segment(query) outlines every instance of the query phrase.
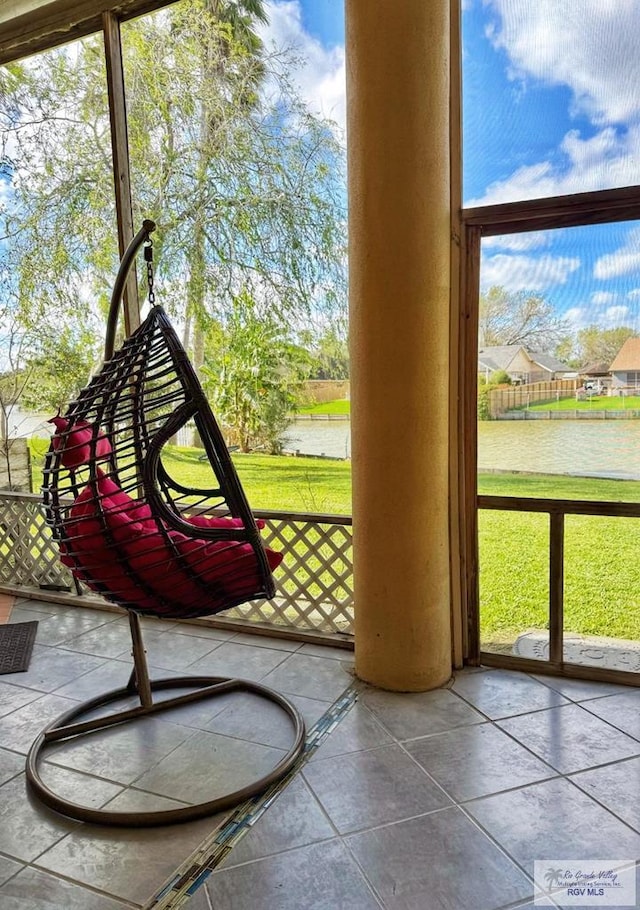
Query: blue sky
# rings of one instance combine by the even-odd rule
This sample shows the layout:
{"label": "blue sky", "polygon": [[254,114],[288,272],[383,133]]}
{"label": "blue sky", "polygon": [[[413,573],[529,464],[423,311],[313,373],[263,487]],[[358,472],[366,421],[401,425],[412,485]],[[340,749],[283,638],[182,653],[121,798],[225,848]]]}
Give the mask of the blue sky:
{"label": "blue sky", "polygon": [[302,11],[302,19],[305,29],[314,37],[326,45],[331,46],[340,45],[344,46],[344,0],[304,0],[301,5]]}
{"label": "blue sky", "polygon": [[[464,204],[470,205],[509,201],[640,183],[640,53],[640,1],[628,0],[463,0]],[[513,290],[528,290],[545,296],[575,329],[593,323],[606,327],[630,325],[640,331],[640,222],[494,238],[483,244],[483,285],[501,284]],[[344,125],[344,0],[272,0],[270,34],[278,42],[296,43],[309,61],[299,75],[302,91],[315,107]]]}
{"label": "blue sky", "polygon": [[[640,183],[640,106],[637,37],[640,32],[640,4],[632,0],[473,0],[465,0],[463,18],[463,72],[464,196],[466,206],[609,188]],[[536,233],[486,241],[483,247],[482,285],[502,284],[515,290],[532,290],[547,297],[575,330],[591,322],[606,327],[629,325],[640,330],[640,229],[636,222]]]}

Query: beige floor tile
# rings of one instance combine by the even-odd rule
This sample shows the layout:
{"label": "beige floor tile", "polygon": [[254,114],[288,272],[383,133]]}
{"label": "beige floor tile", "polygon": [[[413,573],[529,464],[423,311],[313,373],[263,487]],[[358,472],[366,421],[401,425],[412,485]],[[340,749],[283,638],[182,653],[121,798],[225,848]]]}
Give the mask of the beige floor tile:
{"label": "beige floor tile", "polygon": [[451,908],[472,908],[476,910],[494,910],[533,895],[533,887],[521,870],[511,861],[456,807],[433,814],[355,835],[347,839],[347,844],[388,910],[447,910]]}
{"label": "beige floor tile", "polygon": [[104,891],[112,896],[143,904],[159,890],[163,883],[216,826],[215,819],[204,819],[199,821],[171,826],[144,829],[116,828],[85,825],[62,840],[38,859],[38,866],[78,882]]}
{"label": "beige floor tile", "polygon": [[380,910],[380,906],[353,860],[340,842],[333,840],[301,848],[261,860],[221,871],[211,876],[205,884],[214,910],[304,910]]}
{"label": "beige floor tile", "polygon": [[37,869],[26,868],[18,875],[0,888],[0,906],[5,910],[125,910],[126,905],[109,897],[59,878]]}
{"label": "beige floor tile", "polygon": [[452,805],[451,801],[444,793],[397,744],[393,744],[362,752],[355,752],[310,763],[304,767],[303,775],[338,831],[343,834],[416,816]]}

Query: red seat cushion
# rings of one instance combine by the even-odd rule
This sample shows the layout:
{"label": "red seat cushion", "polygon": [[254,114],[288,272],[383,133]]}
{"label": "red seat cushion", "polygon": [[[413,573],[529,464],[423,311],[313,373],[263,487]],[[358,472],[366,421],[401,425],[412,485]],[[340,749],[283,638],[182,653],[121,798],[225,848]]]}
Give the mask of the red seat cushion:
{"label": "red seat cushion", "polygon": [[[247,542],[230,540],[212,541],[169,529],[153,517],[149,506],[131,498],[110,478],[98,470],[98,478],[83,490],[71,508],[65,527],[67,536],[61,545],[61,559],[88,586],[121,605],[160,615],[191,616],[211,614],[257,596],[263,589],[257,558],[252,546]],[[195,527],[224,528],[242,528],[242,519],[199,515],[186,519]],[[266,548],[267,559],[272,570],[280,564],[283,555]]]}
{"label": "red seat cushion", "polygon": [[[111,454],[112,448],[108,439],[100,430],[96,433],[94,428],[86,420],[80,420],[74,423],[63,417],[57,416],[48,421],[56,426],[56,432],[52,439],[53,450],[59,452],[62,464],[69,469],[73,469],[88,463],[92,459],[94,450],[96,459],[101,460],[106,458]],[[92,441],[95,435],[95,440],[92,446]]]}

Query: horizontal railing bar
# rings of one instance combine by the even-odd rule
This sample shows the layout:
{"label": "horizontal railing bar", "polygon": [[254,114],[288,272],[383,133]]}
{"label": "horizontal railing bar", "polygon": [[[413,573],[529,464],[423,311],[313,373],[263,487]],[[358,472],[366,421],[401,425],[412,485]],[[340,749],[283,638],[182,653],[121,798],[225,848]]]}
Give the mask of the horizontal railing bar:
{"label": "horizontal railing bar", "polygon": [[482,509],[504,511],[538,512],[552,514],[561,514],[590,515],[604,517],[640,517],[640,503],[605,501],[568,500],[560,499],[546,499],[530,497],[517,497],[486,495],[482,494],[477,497],[478,507]]}
{"label": "horizontal railing bar", "polygon": [[[274,510],[256,509],[252,512],[257,518],[313,522],[321,524],[334,524],[348,526],[352,525],[352,517],[348,515],[339,515],[320,513],[294,512],[282,510]],[[9,491],[2,490],[0,494],[0,498],[12,501],[21,501],[41,504],[42,499],[40,494]]]}
{"label": "horizontal railing bar", "polygon": [[554,663],[547,660],[541,660],[494,652],[481,651],[479,657],[479,663],[483,666],[507,669],[540,675],[549,675],[580,679],[640,687],[640,674],[635,672],[568,662]]}
{"label": "horizontal railing bar", "polygon": [[267,519],[312,522],[312,523],[351,526],[353,522],[352,517],[347,515],[338,515],[319,513],[311,513],[256,509],[252,510],[255,517]]}
{"label": "horizontal railing bar", "polygon": [[462,209],[461,216],[463,224],[482,228],[482,236],[488,236],[542,229],[562,228],[626,220],[636,220],[640,215],[640,185],[618,188],[504,203]]}

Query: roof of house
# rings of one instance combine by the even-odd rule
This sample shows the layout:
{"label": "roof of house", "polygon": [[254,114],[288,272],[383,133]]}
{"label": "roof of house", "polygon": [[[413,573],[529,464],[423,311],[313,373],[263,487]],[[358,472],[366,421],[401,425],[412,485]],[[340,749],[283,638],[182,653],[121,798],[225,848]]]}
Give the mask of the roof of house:
{"label": "roof of house", "polygon": [[609,366],[608,362],[590,362],[581,367],[578,371],[579,375],[605,375],[609,373]]}
{"label": "roof of house", "polygon": [[631,337],[626,340],[611,364],[609,368],[609,372],[624,371],[635,371],[640,370],[640,337]]}
{"label": "roof of house", "polygon": [[489,346],[480,349],[478,355],[479,363],[482,369],[488,369],[494,371],[500,369],[507,370],[519,350],[523,350],[532,362],[551,372],[570,372],[570,367],[548,354],[529,350],[523,345],[515,344],[516,345]]}
{"label": "roof of house", "polygon": [[478,353],[479,362],[485,367],[492,370],[507,369],[510,364],[518,352],[522,349],[522,345],[518,344],[514,345],[490,346],[481,348]]}
{"label": "roof of house", "polygon": [[482,352],[479,352],[478,363],[479,371],[483,371],[487,370],[494,372],[500,369],[503,369],[494,359],[486,355]]}
{"label": "roof of house", "polygon": [[571,368],[551,355],[540,352],[529,351],[528,353],[530,357],[535,363],[552,372],[570,372]]}

